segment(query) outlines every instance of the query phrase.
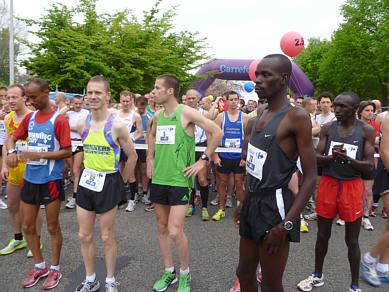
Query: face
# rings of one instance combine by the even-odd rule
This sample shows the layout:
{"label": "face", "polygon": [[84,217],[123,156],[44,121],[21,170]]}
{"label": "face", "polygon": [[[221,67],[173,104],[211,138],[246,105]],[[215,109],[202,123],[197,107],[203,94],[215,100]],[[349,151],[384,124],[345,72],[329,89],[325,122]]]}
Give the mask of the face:
{"label": "face", "polygon": [[133,105],[132,98],[130,96],[122,95],[121,94],[120,99],[121,109],[125,110],[129,110],[132,106]]}
{"label": "face", "polygon": [[227,100],[228,108],[233,110],[238,108],[239,102],[239,98],[237,94],[233,94],[229,95],[229,96]]}
{"label": "face", "polygon": [[50,106],[49,90],[46,90],[42,91],[38,85],[34,83],[30,83],[26,88],[26,95],[33,106],[38,110],[42,110],[48,106],[49,104]]}
{"label": "face", "polygon": [[310,113],[311,113],[311,114],[315,112],[317,108],[317,106],[314,100],[311,100],[309,104],[307,104],[305,109]]}
{"label": "face", "polygon": [[78,112],[82,109],[83,105],[83,99],[79,98],[73,98],[73,110],[77,112]]}
{"label": "face", "polygon": [[155,111],[157,111],[163,109],[163,104],[155,104]]}
{"label": "face", "polygon": [[200,103],[200,107],[207,111],[210,109],[211,105],[211,101],[207,98],[202,98],[204,99],[201,99],[199,103]]}
{"label": "face", "polygon": [[300,106],[302,106],[302,103],[303,99],[301,98],[297,98],[296,100],[296,104]]}
{"label": "face", "polygon": [[363,109],[361,113],[361,117],[366,120],[371,120],[374,114],[374,109],[372,105],[369,105],[367,106]]}
{"label": "face", "polygon": [[23,96],[22,95],[21,89],[20,89],[16,87],[13,87],[9,89],[7,93],[7,99],[10,109],[13,110],[13,111],[22,109],[25,103],[25,97]]}
{"label": "face", "polygon": [[252,111],[256,110],[256,106],[254,102],[251,100],[249,100],[247,104],[247,107],[248,111],[252,112]]}
{"label": "face", "polygon": [[355,114],[356,108],[351,97],[346,95],[340,95],[335,98],[333,105],[334,105],[334,113],[338,121],[345,121],[353,117],[355,117]]}
{"label": "face", "polygon": [[145,104],[143,105],[139,103],[137,103],[136,106],[138,109],[138,111],[139,115],[143,116],[146,112],[146,109],[147,105]]}
{"label": "face", "polygon": [[259,98],[268,99],[274,96],[280,92],[287,84],[287,73],[281,73],[278,67],[277,60],[269,58],[265,58],[259,63],[255,73],[256,78],[255,83],[255,90]]}
{"label": "face", "polygon": [[197,105],[199,100],[199,96],[197,92],[198,91],[193,90],[189,90],[186,94],[186,105],[187,105],[193,108],[197,108]]}
{"label": "face", "polygon": [[148,99],[148,103],[150,107],[154,108],[155,104],[155,96],[153,92],[151,92]]}
{"label": "face", "polygon": [[166,103],[173,94],[173,88],[169,88],[169,89],[165,87],[164,80],[162,79],[156,79],[155,84],[155,86],[152,92],[153,92],[156,104],[157,103],[162,104]]}
{"label": "face", "polygon": [[3,104],[6,99],[7,95],[7,90],[3,89],[1,89],[0,92],[0,105],[4,105]]}
{"label": "face", "polygon": [[182,104],[186,104],[186,95],[183,95],[182,98]]}
{"label": "face", "polygon": [[320,106],[323,112],[329,113],[328,112],[330,111],[332,103],[330,98],[324,97],[322,97],[320,101]]}
{"label": "face", "polygon": [[35,107],[30,103],[32,102],[27,101],[26,103],[26,107],[30,110],[35,111],[36,110]]}
{"label": "face", "polygon": [[87,97],[89,104],[89,108],[93,110],[94,109],[100,109],[106,107],[110,99],[110,92],[106,92],[104,85],[102,82],[89,82],[87,86]]}
{"label": "face", "polygon": [[56,94],[54,98],[55,104],[58,105],[60,105],[63,101],[64,103],[64,101],[61,95],[60,94]]}
{"label": "face", "polygon": [[316,99],[313,99],[312,103],[311,101],[312,111],[312,112],[316,112],[317,110],[318,103]]}

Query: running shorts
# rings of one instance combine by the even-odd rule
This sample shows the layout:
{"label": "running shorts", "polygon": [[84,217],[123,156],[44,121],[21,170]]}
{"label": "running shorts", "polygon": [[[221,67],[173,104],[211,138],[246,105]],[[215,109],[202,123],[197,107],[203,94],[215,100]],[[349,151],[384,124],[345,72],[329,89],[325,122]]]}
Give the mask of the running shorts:
{"label": "running shorts", "polygon": [[121,162],[125,161],[123,162],[127,162],[128,158],[122,148],[120,151],[120,157],[119,161]]}
{"label": "running shorts", "polygon": [[26,164],[19,161],[17,167],[13,168],[9,168],[8,181],[11,184],[15,186],[21,186],[23,181],[24,174],[26,166]]}
{"label": "running shorts", "polygon": [[136,150],[138,157],[139,162],[144,163],[146,163],[146,150],[144,149],[136,149]]}
{"label": "running shorts", "polygon": [[[195,161],[198,161],[199,160],[203,153],[202,151],[196,151],[195,154]],[[204,147],[207,147],[207,141],[203,141],[205,142],[197,143],[196,146]]]}
{"label": "running shorts", "polygon": [[339,214],[339,218],[347,222],[353,222],[362,216],[367,207],[367,196],[362,178],[350,180],[341,180],[326,176],[322,176],[321,180],[318,187],[316,205],[316,213],[320,216],[329,219],[335,218],[337,214]]}
{"label": "running shorts", "polygon": [[236,174],[241,174],[246,172],[245,167],[239,166],[241,160],[240,158],[234,159],[229,159],[221,157],[220,156],[221,162],[222,167],[217,166],[217,170],[219,173],[228,174],[232,172]]}
{"label": "running shorts", "polygon": [[389,173],[384,166],[382,161],[379,157],[377,164],[377,169],[376,174],[374,180],[373,191],[373,195],[382,195],[388,193],[389,193]]}
{"label": "running shorts", "polygon": [[184,205],[189,204],[192,191],[192,188],[188,187],[168,186],[167,185],[151,184],[150,189],[150,201],[154,203],[165,205],[173,206],[178,205]]}
{"label": "running shorts", "polygon": [[37,184],[31,183],[24,179],[21,185],[22,189],[21,190],[21,199],[24,203],[29,204],[40,206],[41,205],[46,205],[59,198],[63,202],[65,198],[65,195],[62,180],[56,180],[43,184]]}

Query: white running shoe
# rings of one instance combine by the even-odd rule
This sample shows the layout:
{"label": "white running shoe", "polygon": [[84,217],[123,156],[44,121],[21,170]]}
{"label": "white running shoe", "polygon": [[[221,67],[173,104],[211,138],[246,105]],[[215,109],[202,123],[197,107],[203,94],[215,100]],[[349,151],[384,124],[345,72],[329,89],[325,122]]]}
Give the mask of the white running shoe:
{"label": "white running shoe", "polygon": [[362,254],[364,255],[361,255],[361,260],[360,265],[362,274],[365,280],[371,285],[377,287],[381,285],[381,282],[379,278],[378,277],[376,270],[376,263],[373,263],[369,264],[365,259],[366,254]]}
{"label": "white running shoe", "polygon": [[129,200],[128,203],[128,205],[126,209],[127,212],[133,212],[135,210],[136,204],[135,200]]}
{"label": "white running shoe", "polygon": [[7,205],[0,197],[0,209],[4,209],[3,210],[7,209]]}
{"label": "white running shoe", "polygon": [[317,216],[318,217],[316,212],[312,212],[314,213],[304,215],[304,218],[309,221],[312,221],[317,220]]}
{"label": "white running shoe", "polygon": [[322,273],[322,277],[319,278],[316,274],[312,273],[312,275],[298,283],[297,288],[301,290],[302,291],[310,291],[314,288],[312,287],[320,287],[324,285],[324,278]]}
{"label": "white running shoe", "polygon": [[210,205],[215,206],[217,206],[219,203],[219,196],[217,193],[216,196],[210,203]]}
{"label": "white running shoe", "polygon": [[76,206],[76,199],[72,197],[69,201],[65,206],[65,208],[70,209],[74,209]]}
{"label": "white running shoe", "polygon": [[374,230],[374,228],[369,219],[369,218],[362,217],[362,225],[365,230],[372,231]]}
{"label": "white running shoe", "polygon": [[345,221],[341,219],[338,219],[336,222],[336,224],[340,226],[344,226],[345,225]]}
{"label": "white running shoe", "polygon": [[228,208],[232,208],[233,207],[232,196],[233,195],[227,195],[226,202],[225,206]]}

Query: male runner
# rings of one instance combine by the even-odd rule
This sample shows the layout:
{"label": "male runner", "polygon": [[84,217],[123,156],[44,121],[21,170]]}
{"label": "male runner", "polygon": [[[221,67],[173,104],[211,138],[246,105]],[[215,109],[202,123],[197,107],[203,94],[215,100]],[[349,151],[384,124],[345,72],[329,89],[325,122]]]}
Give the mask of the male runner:
{"label": "male runner", "polygon": [[[8,91],[7,87],[3,86],[0,86],[0,138],[0,171],[3,164],[3,160],[2,151],[1,151],[5,142],[6,128],[4,120],[5,116],[7,115],[9,111],[9,107],[6,100],[7,96],[7,91]],[[6,209],[7,205],[0,199],[0,209]],[[1,177],[0,178],[0,189],[2,193],[3,191],[3,181]]]}
{"label": "male runner", "polygon": [[93,237],[96,214],[100,214],[100,224],[101,236],[104,246],[107,274],[105,287],[107,292],[117,292],[118,290],[114,275],[117,252],[116,243],[114,237],[114,226],[118,205],[126,202],[123,180],[119,172],[119,160],[121,147],[129,158],[125,169],[133,172],[137,157],[133,144],[128,134],[127,126],[109,112],[107,104],[111,94],[109,82],[102,76],[95,76],[90,79],[87,86],[87,94],[90,104],[91,114],[77,123],[77,131],[82,136],[84,151],[84,169],[80,179],[76,201],[77,205],[77,218],[79,226],[79,236],[86,273],[86,279],[77,287],[76,292],[98,291],[101,283],[96,279],[95,266],[96,247]]}
{"label": "male runner", "polygon": [[364,208],[367,207],[367,201],[364,184],[361,178],[362,174],[368,175],[374,170],[374,163],[373,159],[375,134],[371,126],[356,119],[355,113],[358,108],[360,101],[359,97],[353,92],[344,92],[335,98],[334,105],[334,111],[337,120],[324,125],[321,130],[319,143],[316,150],[318,164],[323,167],[322,176],[318,189],[316,207],[316,211],[318,215],[318,230],[315,251],[315,266],[314,273],[306,279],[301,281],[297,287],[303,291],[311,291],[313,287],[324,286],[324,277],[322,272],[324,260],[328,249],[328,244],[331,234],[332,223],[338,212],[340,218],[346,222],[345,235],[345,241],[348,248],[348,256],[351,272],[351,278],[350,292],[358,292],[362,290],[358,287],[359,275],[360,252],[358,240]]}
{"label": "male runner", "polygon": [[[259,261],[261,266],[263,279],[261,285],[262,291],[270,292],[277,292],[284,291],[282,285],[282,278],[289,252],[289,241],[295,242],[299,241],[300,214],[307,202],[315,184],[316,172],[316,166],[311,133],[311,124],[309,115],[300,107],[293,107],[286,96],[291,70],[291,64],[288,58],[277,54],[264,57],[256,69],[256,84],[255,89],[258,97],[267,99],[268,105],[264,107],[255,120],[251,133],[250,143],[242,158],[246,160],[246,169],[249,174],[249,181],[248,193],[235,212],[234,217],[235,223],[240,226],[240,257],[237,272],[240,282],[242,292],[257,291],[256,270]],[[296,169],[296,161],[299,154],[305,177],[296,197],[288,187],[291,178]]]}
{"label": "male runner", "polygon": [[58,112],[63,115],[66,115],[66,113],[69,109],[69,107],[67,105],[67,98],[66,93],[62,92],[58,92],[55,94],[54,101],[57,107]]}
{"label": "male runner", "polygon": [[[64,192],[62,184],[62,171],[65,158],[71,156],[71,145],[69,125],[67,119],[52,109],[50,104],[49,89],[47,81],[36,78],[28,83],[26,89],[26,95],[37,110],[27,115],[7,142],[7,164],[10,169],[18,166],[18,160],[27,161],[21,193],[21,212],[23,220],[23,230],[34,258],[35,266],[28,278],[23,281],[23,287],[32,287],[43,277],[48,276],[43,285],[43,289],[50,289],[57,286],[62,276],[60,269],[59,262],[62,243],[62,236],[59,221],[60,200],[64,200]],[[49,270],[42,256],[40,248],[40,242],[37,232],[36,219],[41,205],[45,205],[47,224],[51,239],[52,253],[52,264]],[[28,139],[28,151],[21,151],[20,158],[15,147],[16,141]]]}
{"label": "male runner", "polygon": [[80,134],[77,131],[77,124],[80,119],[85,119],[89,112],[88,110],[82,108],[83,106],[83,98],[79,95],[75,95],[73,98],[73,103],[72,110],[67,111],[66,115],[68,119],[71,132],[72,148],[72,156],[66,160],[70,166],[72,176],[73,184],[73,195],[65,206],[66,208],[73,209],[75,208],[76,204],[75,205],[78,184],[81,170],[83,162],[83,148]]}
{"label": "male runner", "polygon": [[[165,266],[165,271],[161,279],[156,282],[153,287],[154,291],[165,291],[169,285],[174,284],[177,280],[172,257],[171,245],[172,239],[180,259],[180,276],[178,292],[190,292],[189,256],[188,247],[188,241],[183,230],[184,221],[187,210],[193,184],[191,177],[197,175],[200,170],[205,167],[222,136],[221,132],[214,123],[207,119],[196,110],[186,106],[178,104],[177,100],[180,88],[179,80],[173,75],[162,75],[157,78],[153,92],[155,96],[155,102],[164,104],[164,108],[154,115],[152,127],[149,136],[149,147],[147,155],[147,169],[148,177],[152,179],[150,199],[155,204],[155,211],[158,227],[158,239]],[[195,124],[206,131],[208,144],[200,160],[194,162],[195,148],[194,130]]]}

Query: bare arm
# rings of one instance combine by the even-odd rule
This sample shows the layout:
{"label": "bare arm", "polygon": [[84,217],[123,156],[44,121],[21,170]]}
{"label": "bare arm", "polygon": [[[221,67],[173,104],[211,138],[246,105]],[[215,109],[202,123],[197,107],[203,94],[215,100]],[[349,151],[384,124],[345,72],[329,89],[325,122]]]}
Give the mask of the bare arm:
{"label": "bare arm", "polygon": [[222,97],[218,96],[220,97],[217,97],[215,101],[212,105],[209,111],[209,119],[213,120],[217,117],[219,113],[218,106],[219,101]]}
{"label": "bare arm", "polygon": [[148,144],[147,159],[146,164],[147,162],[147,175],[150,180],[152,178],[154,161],[155,147],[156,127],[156,126],[159,113],[158,111],[153,117],[150,122],[151,124],[152,122],[151,128],[148,134]]}
{"label": "bare arm", "polygon": [[382,121],[381,125],[381,128],[382,136],[380,148],[380,155],[384,165],[386,169],[389,169],[389,116],[388,116]]}
{"label": "bare arm", "polygon": [[135,113],[133,119],[134,119],[134,123],[137,129],[137,134],[134,139],[134,141],[136,141],[143,138],[143,127],[141,118],[139,114],[137,113]]}
{"label": "bare arm", "polygon": [[332,124],[332,122],[331,122],[322,126],[320,134],[320,139],[318,144],[316,148],[316,157],[318,166],[325,166],[334,161],[333,156],[331,155],[324,155],[325,153],[326,148],[328,139],[328,135]]}
{"label": "bare arm", "polygon": [[315,119],[310,120],[312,121],[312,136],[315,136],[319,134],[321,129],[321,127],[317,124]]}

